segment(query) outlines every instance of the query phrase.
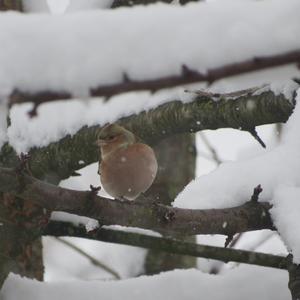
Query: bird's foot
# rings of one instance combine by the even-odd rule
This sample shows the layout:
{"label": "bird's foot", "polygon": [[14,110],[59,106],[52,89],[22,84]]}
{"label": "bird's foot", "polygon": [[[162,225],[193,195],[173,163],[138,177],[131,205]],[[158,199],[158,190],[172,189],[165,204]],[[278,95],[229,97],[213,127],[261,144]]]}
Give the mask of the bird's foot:
{"label": "bird's foot", "polygon": [[96,196],[97,194],[101,189],[101,186],[98,186],[96,187],[92,185],[90,185],[90,189],[91,193],[95,194]]}

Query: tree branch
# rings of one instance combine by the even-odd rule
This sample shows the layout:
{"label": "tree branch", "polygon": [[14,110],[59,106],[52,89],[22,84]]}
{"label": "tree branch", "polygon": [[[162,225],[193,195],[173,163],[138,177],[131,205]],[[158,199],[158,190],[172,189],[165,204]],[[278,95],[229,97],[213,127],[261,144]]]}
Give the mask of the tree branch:
{"label": "tree branch", "polygon": [[263,229],[275,229],[269,214],[270,204],[249,201],[242,205],[233,208],[200,210],[196,209],[184,209],[172,207],[154,203],[153,199],[148,198],[146,203],[139,201],[125,201],[113,200],[97,196],[90,191],[76,191],[63,188],[43,182],[24,174],[21,178],[11,169],[0,168],[0,191],[12,194],[24,199],[29,199],[38,205],[50,211],[62,211],[74,214],[88,217],[100,220],[102,225],[117,225],[137,227],[154,230],[159,232],[168,233],[174,233],[184,235],[209,234],[217,234],[232,235],[238,232]]}
{"label": "tree branch", "polygon": [[[175,134],[195,132],[206,129],[233,128],[247,131],[251,128],[261,125],[282,122],[286,122],[293,110],[294,105],[291,101],[285,98],[283,94],[276,95],[271,91],[258,92],[258,88],[227,94],[213,94],[201,92],[200,94],[195,93],[195,99],[187,103],[177,100],[166,103],[150,110],[119,119],[118,123],[134,133],[147,143],[151,145],[165,138]],[[89,127],[85,126],[72,136],[68,135],[57,142],[51,143],[46,147],[34,148],[30,151],[31,159],[29,163],[33,175],[48,182],[57,182],[70,176],[77,170],[99,160],[99,150],[95,144],[96,136],[101,126],[95,126]],[[18,160],[14,151],[7,143],[2,149],[0,156],[0,166],[15,167]]]}
{"label": "tree branch", "polygon": [[51,221],[43,231],[43,235],[58,236],[68,236],[84,238],[101,241],[141,247],[149,249],[160,250],[177,254],[220,260],[224,262],[234,261],[236,262],[283,269],[287,269],[289,263],[289,259],[281,256],[278,256],[256,252],[226,248],[202,245],[188,242],[183,242],[175,239],[158,237],[135,233],[116,230],[105,229],[101,228],[89,233],[87,233],[84,227],[78,227],[68,223]]}
{"label": "tree branch", "polygon": [[[269,56],[257,57],[244,61],[226,65],[212,69],[208,69],[206,73],[201,73],[191,69],[187,66],[183,64],[181,73],[160,78],[145,80],[131,80],[126,74],[126,78],[123,82],[106,85],[100,85],[97,87],[90,90],[90,97],[104,97],[108,98],[115,95],[126,92],[147,90],[154,92],[160,89],[171,88],[176,86],[200,82],[205,82],[212,83],[217,80],[228,77],[261,70],[272,67],[276,67],[288,64],[296,63],[296,64],[300,62],[300,50],[299,49],[285,53]],[[16,87],[10,97],[9,101],[10,105],[26,102],[32,102],[36,105],[46,102],[54,101],[73,98],[73,97],[70,93],[63,91],[43,91],[33,94],[20,90]]]}
{"label": "tree branch", "polygon": [[292,263],[292,258],[290,255],[289,260],[288,268],[289,274],[289,281],[288,286],[290,290],[292,296],[292,300],[296,300],[300,299],[300,265],[295,265],[297,264]]}

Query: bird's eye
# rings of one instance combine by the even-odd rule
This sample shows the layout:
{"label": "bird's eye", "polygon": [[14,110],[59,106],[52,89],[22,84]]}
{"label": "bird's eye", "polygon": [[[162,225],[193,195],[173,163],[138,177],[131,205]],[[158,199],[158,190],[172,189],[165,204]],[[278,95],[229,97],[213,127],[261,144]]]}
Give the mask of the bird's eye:
{"label": "bird's eye", "polygon": [[107,140],[111,140],[114,139],[114,136],[109,136],[108,135]]}

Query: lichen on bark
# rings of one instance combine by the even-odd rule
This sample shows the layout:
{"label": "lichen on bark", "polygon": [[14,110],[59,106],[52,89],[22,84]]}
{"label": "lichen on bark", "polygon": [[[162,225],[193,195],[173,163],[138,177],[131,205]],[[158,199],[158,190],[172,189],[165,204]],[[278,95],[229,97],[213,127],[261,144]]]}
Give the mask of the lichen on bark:
{"label": "lichen on bark", "polygon": [[[267,91],[260,94],[247,94],[233,98],[227,97],[220,97],[217,102],[213,96],[195,96],[195,100],[185,103],[175,100],[161,105],[155,108],[122,118],[116,121],[134,133],[148,144],[153,145],[166,138],[178,134],[195,132],[207,129],[230,128],[241,130],[247,130],[260,125],[283,122],[287,120],[293,111],[294,105],[291,101],[285,98],[282,94],[276,95],[271,91]],[[35,147],[30,150],[31,157],[30,168],[34,176],[47,182],[56,182],[69,177],[77,170],[99,160],[98,149],[95,143],[97,134],[101,126],[85,126],[73,135],[68,135],[56,142],[51,143],[47,146],[39,148]],[[0,165],[12,167],[17,161],[16,155],[11,146],[5,144],[0,154]]]}

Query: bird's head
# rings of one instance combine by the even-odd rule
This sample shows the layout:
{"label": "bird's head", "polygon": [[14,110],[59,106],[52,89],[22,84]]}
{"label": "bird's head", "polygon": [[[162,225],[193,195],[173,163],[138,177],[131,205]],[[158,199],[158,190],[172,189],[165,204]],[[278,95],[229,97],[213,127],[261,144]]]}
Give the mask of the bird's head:
{"label": "bird's head", "polygon": [[115,124],[108,124],[102,128],[98,134],[97,139],[97,145],[101,147],[102,156],[104,156],[112,151],[113,151],[121,147],[126,147],[131,144],[135,143],[136,141],[135,135],[131,132],[127,130],[123,127],[119,125]]}

